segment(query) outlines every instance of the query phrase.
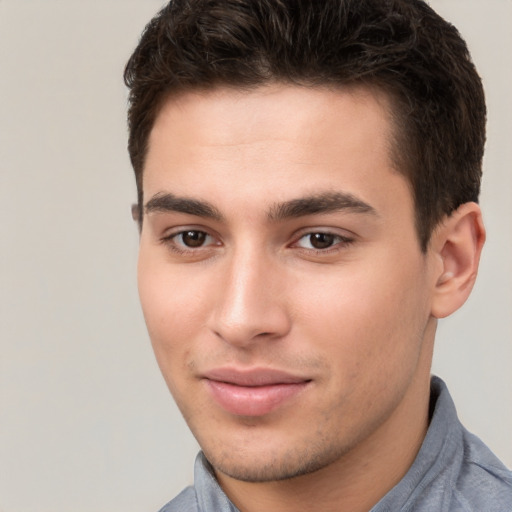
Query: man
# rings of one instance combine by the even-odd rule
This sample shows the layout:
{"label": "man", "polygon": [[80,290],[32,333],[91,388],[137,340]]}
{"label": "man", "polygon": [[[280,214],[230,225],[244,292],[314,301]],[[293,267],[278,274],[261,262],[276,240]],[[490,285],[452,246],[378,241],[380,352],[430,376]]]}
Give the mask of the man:
{"label": "man", "polygon": [[133,209],[140,228],[139,287],[142,306],[157,360],[170,390],[202,450],[195,465],[195,483],[161,510],[168,511],[353,511],[437,510],[512,511],[512,475],[483,444],[460,425],[445,384],[429,375],[437,320],[451,314],[465,302],[473,287],[485,234],[478,201],[485,130],[485,103],[481,84],[460,34],[420,0],[328,0],[321,2],[270,0],[177,0],[165,7],[147,27],[126,68],[125,79],[130,88],[129,149],[138,185],[138,205]]}

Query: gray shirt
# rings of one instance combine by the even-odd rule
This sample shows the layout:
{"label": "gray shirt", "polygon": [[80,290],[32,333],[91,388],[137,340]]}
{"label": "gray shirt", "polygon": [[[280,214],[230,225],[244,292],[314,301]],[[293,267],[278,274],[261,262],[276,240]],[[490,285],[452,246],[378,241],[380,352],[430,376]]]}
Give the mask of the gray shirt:
{"label": "gray shirt", "polygon": [[[422,446],[413,464],[402,480],[393,488],[372,508],[370,512],[504,512],[512,512],[512,474],[478,438],[466,430],[458,420],[454,404],[444,382],[433,376],[431,388],[432,419]],[[176,498],[162,508],[160,512],[239,512],[218,485],[211,466],[201,452],[196,459],[194,473],[195,484],[181,492]]]}

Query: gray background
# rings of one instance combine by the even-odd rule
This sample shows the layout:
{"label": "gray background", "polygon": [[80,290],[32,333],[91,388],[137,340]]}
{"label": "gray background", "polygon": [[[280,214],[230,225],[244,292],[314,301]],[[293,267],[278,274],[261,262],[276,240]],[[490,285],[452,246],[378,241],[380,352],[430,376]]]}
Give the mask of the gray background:
{"label": "gray background", "polygon": [[[135,278],[137,233],[130,217],[130,205],[136,194],[126,150],[126,94],[121,77],[123,67],[144,25],[163,3],[158,0],[0,0],[0,242],[0,512],[155,511],[191,480],[195,444],[169,396],[153,357],[138,304]],[[489,236],[476,289],[464,309],[440,324],[434,370],[448,382],[465,425],[487,441],[506,463],[512,466],[512,202],[511,153],[512,115],[512,2],[508,0],[435,0],[431,4],[456,25],[468,41],[486,85],[489,110],[489,129],[482,201]]]}

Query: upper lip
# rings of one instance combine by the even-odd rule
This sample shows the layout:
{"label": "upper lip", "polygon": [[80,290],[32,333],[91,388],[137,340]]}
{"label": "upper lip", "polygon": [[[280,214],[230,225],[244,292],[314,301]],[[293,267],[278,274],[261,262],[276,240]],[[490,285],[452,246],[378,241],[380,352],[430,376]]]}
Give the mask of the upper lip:
{"label": "upper lip", "polygon": [[210,370],[204,373],[202,377],[206,379],[241,386],[249,387],[275,385],[280,384],[292,384],[308,382],[310,379],[300,376],[292,374],[286,371],[275,369],[265,368],[238,369],[226,367],[224,368],[218,368]]}

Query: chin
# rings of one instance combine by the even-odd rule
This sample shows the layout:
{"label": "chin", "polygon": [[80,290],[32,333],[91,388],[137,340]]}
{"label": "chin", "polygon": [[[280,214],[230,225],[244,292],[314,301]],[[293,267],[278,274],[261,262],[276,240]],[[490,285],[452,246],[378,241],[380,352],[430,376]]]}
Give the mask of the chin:
{"label": "chin", "polygon": [[251,453],[246,453],[242,450],[228,452],[214,453],[203,450],[207,459],[215,470],[231,478],[242,481],[256,483],[286,480],[315,472],[333,463],[340,456],[331,449],[325,449],[318,453],[294,447],[293,449],[279,453],[272,453],[264,454],[260,452],[256,455]]}

